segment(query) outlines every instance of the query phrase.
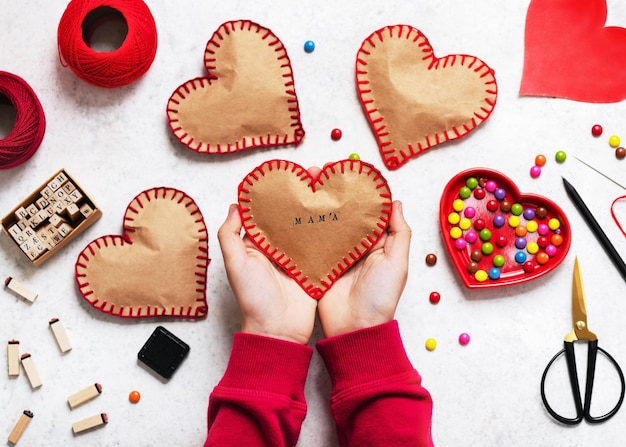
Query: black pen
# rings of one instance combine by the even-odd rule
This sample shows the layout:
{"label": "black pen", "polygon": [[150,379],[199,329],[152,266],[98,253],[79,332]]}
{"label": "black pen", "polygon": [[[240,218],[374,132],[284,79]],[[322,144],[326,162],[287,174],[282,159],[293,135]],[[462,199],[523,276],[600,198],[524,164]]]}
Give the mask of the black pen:
{"label": "black pen", "polygon": [[562,177],[565,189],[568,195],[593,233],[596,237],[609,257],[624,279],[626,280],[626,265],[604,232],[601,227],[584,202],[576,190],[566,179]]}

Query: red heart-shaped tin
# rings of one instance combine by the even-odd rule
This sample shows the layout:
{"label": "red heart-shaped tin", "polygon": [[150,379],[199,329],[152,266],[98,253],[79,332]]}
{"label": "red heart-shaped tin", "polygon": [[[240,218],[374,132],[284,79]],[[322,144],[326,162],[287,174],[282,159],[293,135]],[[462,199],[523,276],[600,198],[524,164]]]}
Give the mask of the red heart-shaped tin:
{"label": "red heart-shaped tin", "polygon": [[469,288],[486,288],[517,284],[540,277],[556,268],[566,256],[571,243],[571,231],[568,219],[559,206],[543,196],[521,192],[513,181],[500,172],[486,168],[473,168],[461,172],[452,178],[445,187],[440,202],[440,228],[447,251],[464,285]]}

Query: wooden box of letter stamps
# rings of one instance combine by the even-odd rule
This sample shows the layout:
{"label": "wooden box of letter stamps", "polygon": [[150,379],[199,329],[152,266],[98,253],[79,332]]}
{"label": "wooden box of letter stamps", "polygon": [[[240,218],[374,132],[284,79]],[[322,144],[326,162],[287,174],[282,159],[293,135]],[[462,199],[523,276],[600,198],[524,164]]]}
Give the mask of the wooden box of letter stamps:
{"label": "wooden box of letter stamps", "polygon": [[36,266],[40,265],[74,238],[101,217],[101,211],[79,185],[65,170],[61,169],[18,205],[1,220],[2,229],[13,241],[27,258]]}

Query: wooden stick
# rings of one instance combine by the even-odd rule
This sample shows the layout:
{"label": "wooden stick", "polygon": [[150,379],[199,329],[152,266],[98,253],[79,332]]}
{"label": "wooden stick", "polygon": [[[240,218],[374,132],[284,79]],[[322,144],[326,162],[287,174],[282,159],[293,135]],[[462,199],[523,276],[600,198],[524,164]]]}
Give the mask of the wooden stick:
{"label": "wooden stick", "polygon": [[30,354],[26,353],[21,356],[21,362],[32,388],[35,389],[41,387],[42,383],[36,367],[34,363]]}
{"label": "wooden stick", "polygon": [[74,423],[72,426],[73,433],[76,434],[103,426],[108,423],[108,418],[106,413],[101,413]]}
{"label": "wooden stick", "polygon": [[8,376],[18,376],[20,372],[20,364],[19,345],[19,341],[15,340],[10,340],[7,345]]}
{"label": "wooden stick", "polygon": [[49,321],[49,326],[52,331],[56,341],[62,353],[64,353],[72,349],[72,347],[64,327],[58,318],[54,318]]}
{"label": "wooden stick", "polygon": [[8,442],[16,445],[29,424],[33,417],[33,413],[27,410],[25,410],[20,417],[10,433],[8,437]]}
{"label": "wooden stick", "polygon": [[24,299],[30,302],[34,302],[38,296],[38,294],[30,289],[22,283],[9,276],[5,280],[5,287]]}
{"label": "wooden stick", "polygon": [[67,401],[71,409],[73,409],[91,400],[100,395],[102,391],[102,387],[99,383],[95,383],[95,384],[88,387],[75,393],[68,397]]}

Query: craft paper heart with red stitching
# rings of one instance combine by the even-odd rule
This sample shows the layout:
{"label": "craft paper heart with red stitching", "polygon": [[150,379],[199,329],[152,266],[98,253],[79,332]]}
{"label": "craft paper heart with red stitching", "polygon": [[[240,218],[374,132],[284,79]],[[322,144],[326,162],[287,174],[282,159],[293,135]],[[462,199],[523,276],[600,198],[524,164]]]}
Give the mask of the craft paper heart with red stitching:
{"label": "craft paper heart with red stitching", "polygon": [[437,58],[427,38],[418,30],[408,25],[387,26],[375,32],[363,41],[356,58],[356,78],[360,101],[377,140],[380,152],[386,166],[390,169],[397,169],[410,159],[439,144],[466,136],[489,117],[496,103],[497,95],[497,86],[493,70],[484,62],[473,56],[458,54]]}
{"label": "craft paper heart with red stitching", "polygon": [[297,282],[308,295],[315,299],[321,299],[340,276],[366,254],[387,229],[391,208],[391,194],[386,181],[373,166],[358,160],[345,160],[326,165],[319,175],[315,178],[304,168],[292,162],[280,160],[271,160],[262,164],[245,177],[239,187],[239,207],[245,231],[256,246]]}
{"label": "craft paper heart with red stitching", "polygon": [[614,26],[606,27],[607,5],[605,0],[532,0],[527,11],[525,34],[524,65],[520,91],[520,95],[560,97],[579,101],[595,103],[608,103],[621,101],[626,98],[626,29]]}
{"label": "craft paper heart with red stitching", "polygon": [[181,317],[193,319],[205,317],[208,311],[206,299],[206,273],[209,262],[207,229],[201,212],[193,199],[183,192],[172,188],[159,187],[148,190],[136,196],[128,206],[124,215],[124,234],[103,236],[89,243],[78,256],[75,266],[75,276],[79,291],[85,300],[100,311],[122,317]]}
{"label": "craft paper heart with red stitching", "polygon": [[296,144],[302,141],[305,133],[301,124],[299,108],[290,61],[283,43],[269,30],[249,20],[226,22],[218,28],[206,45],[204,63],[209,75],[190,80],[178,87],[171,96],[167,105],[168,124],[178,140],[192,150],[202,153],[228,153],[252,148]]}
{"label": "craft paper heart with red stitching", "polygon": [[484,168],[476,168],[459,173],[449,181],[444,189],[440,203],[440,226],[443,239],[449,255],[464,285],[469,288],[488,288],[522,283],[542,276],[556,268],[564,260],[571,243],[571,232],[568,219],[561,209],[552,201],[539,195],[521,193],[515,184],[506,176],[496,171]]}

